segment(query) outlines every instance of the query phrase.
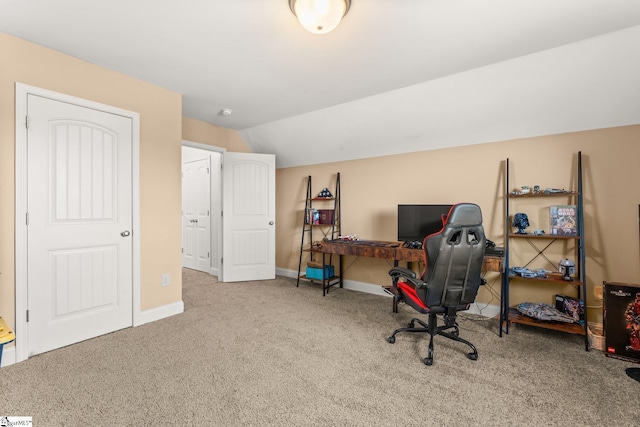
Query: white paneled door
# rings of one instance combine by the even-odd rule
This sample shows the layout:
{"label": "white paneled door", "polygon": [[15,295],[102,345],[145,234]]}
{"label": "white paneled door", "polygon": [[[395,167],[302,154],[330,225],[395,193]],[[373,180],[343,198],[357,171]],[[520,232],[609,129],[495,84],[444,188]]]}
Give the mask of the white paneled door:
{"label": "white paneled door", "polygon": [[27,99],[28,117],[27,143],[28,191],[27,199],[28,223],[27,233],[28,327],[29,355],[37,354],[130,326],[132,322],[132,124],[131,118],[30,94]]}
{"label": "white paneled door", "polygon": [[210,161],[210,158],[183,163],[182,170],[183,210],[182,214],[183,230],[183,266],[189,268],[209,273],[211,266],[210,258],[211,248],[210,242],[211,238],[210,201],[211,196]]}
{"label": "white paneled door", "polygon": [[223,239],[222,280],[225,282],[275,279],[275,156],[267,154],[225,153],[224,157],[223,178]]}

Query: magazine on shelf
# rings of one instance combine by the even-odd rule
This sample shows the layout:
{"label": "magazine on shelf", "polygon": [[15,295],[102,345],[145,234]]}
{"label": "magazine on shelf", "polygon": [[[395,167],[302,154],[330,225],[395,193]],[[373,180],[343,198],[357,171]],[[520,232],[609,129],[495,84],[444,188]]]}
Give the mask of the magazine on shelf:
{"label": "magazine on shelf", "polygon": [[577,212],[576,205],[554,205],[550,207],[550,235],[569,236],[577,236]]}

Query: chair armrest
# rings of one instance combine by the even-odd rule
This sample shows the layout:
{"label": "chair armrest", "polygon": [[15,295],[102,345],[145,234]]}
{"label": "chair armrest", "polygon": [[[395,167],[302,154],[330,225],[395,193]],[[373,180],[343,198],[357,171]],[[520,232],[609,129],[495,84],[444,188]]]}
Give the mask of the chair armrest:
{"label": "chair armrest", "polygon": [[414,277],[412,278],[406,278],[406,282],[411,283],[415,288],[416,289],[423,288],[427,288],[428,286],[426,282],[418,278]]}
{"label": "chair armrest", "polygon": [[416,278],[417,276],[415,272],[407,268],[403,267],[395,267],[390,270],[388,274],[393,278],[395,279],[399,277],[412,278]]}

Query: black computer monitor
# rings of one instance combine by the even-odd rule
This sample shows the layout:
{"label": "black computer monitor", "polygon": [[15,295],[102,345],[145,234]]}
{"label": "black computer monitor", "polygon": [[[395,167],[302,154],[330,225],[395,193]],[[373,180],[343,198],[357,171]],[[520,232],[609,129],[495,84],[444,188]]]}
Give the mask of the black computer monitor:
{"label": "black computer monitor", "polygon": [[418,241],[422,242],[425,237],[441,230],[443,225],[443,215],[445,218],[453,205],[432,204],[426,205],[400,204],[398,207],[398,241],[409,242]]}

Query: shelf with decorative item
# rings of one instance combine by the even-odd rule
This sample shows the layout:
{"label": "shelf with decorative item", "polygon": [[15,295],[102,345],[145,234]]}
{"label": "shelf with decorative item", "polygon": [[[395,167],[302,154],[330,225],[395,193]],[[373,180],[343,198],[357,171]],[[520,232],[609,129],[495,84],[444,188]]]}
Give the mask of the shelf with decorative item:
{"label": "shelf with decorative item", "polygon": [[[571,178],[576,187],[569,186],[569,190],[554,188],[541,189],[538,185],[533,187],[523,186],[514,191],[510,185],[510,159],[505,160],[505,266],[502,283],[501,296],[501,307],[500,336],[509,332],[509,323],[519,323],[581,335],[585,335],[585,350],[589,349],[586,324],[586,310],[584,310],[584,320],[579,323],[564,323],[562,319],[551,321],[529,316],[519,312],[510,301],[511,288],[515,286],[519,289],[514,295],[514,299],[522,300],[525,295],[535,300],[545,300],[547,294],[556,293],[556,306],[559,298],[568,289],[576,289],[563,297],[577,301],[586,308],[586,283],[582,169],[582,153],[578,152],[575,157],[576,167]],[[530,225],[527,212],[532,210],[539,214],[532,221],[541,227],[530,233],[526,230]],[[545,220],[540,214],[548,208],[548,216]],[[530,247],[523,245],[525,240]],[[548,228],[544,228],[548,219]]]}
{"label": "shelf with decorative item", "polygon": [[576,191],[571,191],[567,190],[569,191],[559,192],[548,193],[540,192],[536,193],[518,194],[509,193],[507,196],[509,198],[526,198],[549,197],[558,197],[577,196],[580,194]]}
{"label": "shelf with decorative item", "polygon": [[[341,234],[340,173],[335,174],[335,192],[333,193],[326,187],[316,194],[312,192],[312,177],[308,175],[304,210],[298,266],[298,279],[295,286],[299,286],[300,279],[322,283],[323,296],[329,288],[338,284],[342,287],[342,279],[332,274],[325,278],[321,275],[317,278],[311,277],[303,272],[309,265],[318,264],[318,255],[322,255],[322,260],[324,264],[324,256],[322,250],[321,241],[332,240]],[[328,265],[332,264],[330,257]]]}
{"label": "shelf with decorative item", "polygon": [[550,321],[536,320],[538,319],[521,314],[516,308],[510,307],[508,313],[508,321],[512,323],[518,323],[543,328],[550,329],[580,335],[585,335],[585,330],[584,326],[577,323],[569,323]]}
{"label": "shelf with decorative item", "polygon": [[509,274],[509,279],[512,280],[535,281],[540,282],[545,282],[555,284],[560,284],[571,285],[576,287],[580,287],[584,284],[579,280],[574,279],[570,280],[565,280],[563,275],[559,273],[554,273],[544,277],[524,277],[517,275]]}
{"label": "shelf with decorative item", "polygon": [[527,234],[513,233],[509,233],[508,236],[510,238],[518,238],[541,239],[564,239],[571,240],[580,239],[580,236],[574,235],[573,236],[569,235],[560,235],[542,234],[536,235],[538,234]]}

